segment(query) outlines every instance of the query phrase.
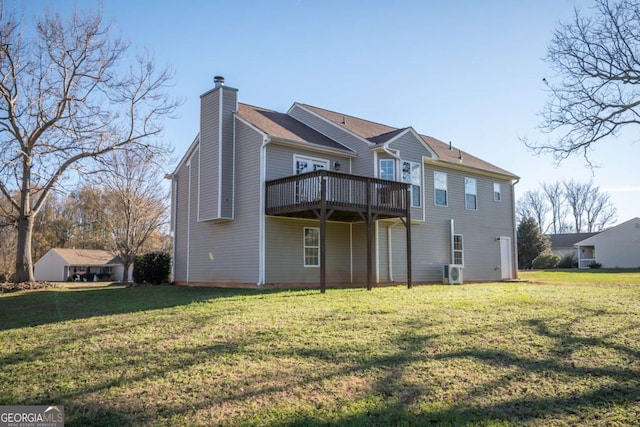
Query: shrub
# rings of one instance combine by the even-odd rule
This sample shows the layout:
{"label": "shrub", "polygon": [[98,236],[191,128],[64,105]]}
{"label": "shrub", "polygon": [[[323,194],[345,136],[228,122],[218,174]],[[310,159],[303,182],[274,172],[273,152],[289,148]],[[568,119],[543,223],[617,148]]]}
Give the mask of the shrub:
{"label": "shrub", "polygon": [[577,262],[575,259],[574,255],[570,254],[568,254],[561,258],[559,265],[558,263],[558,268],[573,268],[577,267]]}
{"label": "shrub", "polygon": [[537,269],[550,269],[555,268],[559,265],[560,261],[560,256],[548,253],[544,254],[540,254],[533,260],[532,264],[532,268]]}
{"label": "shrub", "polygon": [[132,275],[135,283],[148,283],[157,285],[168,281],[171,263],[171,258],[169,254],[161,252],[152,252],[141,256],[136,256]]}
{"label": "shrub", "polygon": [[597,269],[601,268],[602,264],[597,262],[593,262],[588,265],[590,269]]}

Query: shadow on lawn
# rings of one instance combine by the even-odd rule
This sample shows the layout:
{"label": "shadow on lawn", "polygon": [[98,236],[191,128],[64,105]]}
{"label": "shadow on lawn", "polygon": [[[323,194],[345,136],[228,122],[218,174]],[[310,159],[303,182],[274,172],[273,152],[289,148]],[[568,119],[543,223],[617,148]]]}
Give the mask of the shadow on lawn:
{"label": "shadow on lawn", "polygon": [[[404,425],[412,426],[439,425],[487,425],[499,423],[514,425],[544,421],[552,424],[559,419],[572,423],[565,417],[573,417],[574,422],[587,424],[607,422],[607,416],[615,416],[615,407],[637,405],[640,398],[640,381],[638,377],[639,354],[635,349],[620,344],[617,348],[631,358],[627,367],[611,367],[577,368],[566,362],[565,354],[553,354],[545,358],[525,357],[503,350],[486,348],[480,344],[464,350],[430,354],[426,351],[439,336],[420,333],[419,328],[427,323],[422,319],[413,319],[412,323],[417,330],[392,339],[398,350],[394,353],[367,356],[364,347],[362,357],[350,363],[336,354],[335,349],[296,347],[275,349],[272,356],[275,361],[298,357],[319,367],[316,372],[299,376],[280,377],[277,369],[267,377],[252,378],[255,382],[217,394],[188,399],[180,403],[163,405],[145,414],[130,412],[125,403],[122,407],[106,406],[101,402],[92,402],[79,413],[69,408],[77,416],[67,425],[101,425],[105,421],[124,426],[149,422],[153,424],[171,420],[180,420],[199,411],[215,414],[221,408],[237,405],[235,411],[210,424],[219,425],[333,426]],[[353,409],[343,410],[339,407],[324,412],[322,407],[307,407],[295,413],[271,420],[259,416],[275,416],[266,407],[258,411],[255,419],[245,404],[249,402],[278,402],[282,393],[301,393],[309,388],[313,390],[328,382],[346,380],[354,376],[371,378],[372,372],[381,372],[363,396],[335,396]],[[441,404],[430,395],[441,386],[433,384],[429,376],[417,383],[412,375],[420,364],[432,361],[462,362],[472,360],[487,369],[494,368],[511,374],[499,375],[465,391],[457,401]],[[152,370],[141,377],[125,379],[129,383],[152,377],[164,377],[171,372],[209,360],[241,355],[240,360],[251,359],[254,345],[267,343],[271,337],[252,335],[225,345],[187,349],[169,366]],[[545,396],[538,394],[506,396],[478,403],[488,394],[496,394],[496,390],[507,389],[533,373],[540,378],[565,377],[572,381],[592,379],[601,381],[591,387],[576,387],[570,392],[555,393],[551,382]],[[555,331],[542,320],[531,320],[530,324],[538,335],[557,340],[558,347],[578,345],[596,350],[607,345],[607,339],[602,337],[583,340]],[[77,395],[107,389],[115,384],[110,383],[93,390],[80,390]],[[67,402],[73,395],[57,396]],[[235,417],[244,412],[248,418]],[[303,392],[298,399],[307,399]],[[600,414],[594,419],[594,411]]]}
{"label": "shadow on lawn", "polygon": [[87,318],[97,316],[130,313],[149,310],[168,308],[219,298],[260,295],[267,293],[282,292],[282,290],[269,290],[206,288],[161,285],[155,286],[126,288],[122,287],[66,290],[36,291],[17,294],[8,294],[0,298],[0,330],[34,326],[70,320]]}

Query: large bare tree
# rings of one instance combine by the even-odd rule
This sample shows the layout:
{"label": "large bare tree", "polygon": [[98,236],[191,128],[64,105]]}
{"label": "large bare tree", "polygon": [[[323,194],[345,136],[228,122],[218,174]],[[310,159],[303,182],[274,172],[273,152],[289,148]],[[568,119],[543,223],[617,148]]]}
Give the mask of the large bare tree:
{"label": "large bare tree", "polygon": [[539,228],[543,233],[547,233],[551,224],[547,224],[547,216],[550,211],[550,207],[545,194],[539,190],[528,190],[521,196],[516,205],[516,213],[518,217],[518,221],[521,222],[528,218],[534,218],[537,222]]}
{"label": "large bare tree", "polygon": [[548,143],[525,143],[539,153],[551,151],[558,162],[575,153],[582,153],[589,163],[588,151],[593,144],[611,135],[616,135],[624,126],[640,123],[640,3],[636,0],[622,0],[618,1],[596,0],[596,10],[576,11],[572,22],[561,24],[555,32],[548,48],[547,60],[556,74],[544,79],[550,89],[550,96],[542,113],[543,119],[540,127],[553,135]]}
{"label": "large bare tree", "polygon": [[67,19],[48,12],[36,19],[33,31],[23,33],[24,25],[4,4],[0,2],[0,195],[15,209],[17,231],[16,282],[34,280],[31,241],[35,217],[53,190],[72,171],[80,173],[92,171],[93,161],[110,152],[121,150],[139,150],[150,152],[161,149],[152,142],[161,130],[162,119],[174,111],[178,103],[167,97],[165,90],[172,77],[168,69],[158,70],[149,55],[130,56],[128,44],[120,38],[111,36],[112,28],[104,23],[100,12],[76,12]]}
{"label": "large bare tree", "polygon": [[104,192],[104,216],[106,228],[109,236],[106,243],[108,249],[120,258],[124,267],[123,282],[127,282],[129,268],[151,238],[155,237],[168,222],[168,194],[162,183],[163,176],[162,167],[157,158],[133,152],[118,152],[110,155],[106,163],[107,169],[96,177],[102,180]]}

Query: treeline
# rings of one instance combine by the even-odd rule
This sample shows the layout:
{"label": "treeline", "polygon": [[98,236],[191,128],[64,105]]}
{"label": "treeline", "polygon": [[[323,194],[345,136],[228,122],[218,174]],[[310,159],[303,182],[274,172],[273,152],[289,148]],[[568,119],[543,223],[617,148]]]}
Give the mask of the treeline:
{"label": "treeline", "polygon": [[584,232],[598,232],[614,224],[617,219],[616,209],[607,193],[601,191],[599,187],[590,182],[586,183],[566,180],[540,184],[540,189],[527,191],[519,199],[516,206],[516,213],[519,224],[528,218],[534,218],[543,234],[577,233]]}
{"label": "treeline", "polygon": [[[168,190],[162,185],[161,168],[149,158],[143,158],[127,152],[111,155],[109,162],[109,168],[98,175],[99,180],[89,181],[75,191],[64,193],[51,193],[34,217],[30,252],[35,262],[52,248],[99,249],[105,250],[120,258],[127,271],[137,255],[152,252],[170,253],[172,244],[169,229]],[[16,268],[17,254],[18,217],[15,206],[0,198],[0,273],[7,281]]]}

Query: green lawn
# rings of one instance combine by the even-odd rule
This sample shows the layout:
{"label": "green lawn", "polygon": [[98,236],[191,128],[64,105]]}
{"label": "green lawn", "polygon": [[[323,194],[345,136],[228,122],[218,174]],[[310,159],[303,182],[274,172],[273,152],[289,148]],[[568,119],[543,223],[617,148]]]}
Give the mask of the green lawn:
{"label": "green lawn", "polygon": [[587,271],[579,273],[527,272],[520,275],[531,282],[377,288],[370,292],[360,289],[328,289],[326,295],[315,291],[222,290],[165,286],[133,288],[107,287],[20,292],[0,295],[0,405],[57,404],[65,406],[66,425],[263,425],[276,426],[467,425],[637,425],[640,414],[640,272],[616,273]]}

